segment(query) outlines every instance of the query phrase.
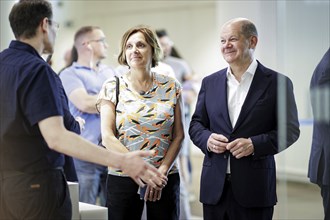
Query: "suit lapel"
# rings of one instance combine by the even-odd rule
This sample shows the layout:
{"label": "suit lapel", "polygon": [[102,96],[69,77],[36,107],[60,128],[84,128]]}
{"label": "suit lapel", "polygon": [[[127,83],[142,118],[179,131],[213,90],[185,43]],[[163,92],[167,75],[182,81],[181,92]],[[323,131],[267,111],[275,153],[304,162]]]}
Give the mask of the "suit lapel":
{"label": "suit lapel", "polygon": [[[230,119],[228,110],[227,93],[227,76],[226,71],[227,73],[227,68],[222,71],[224,72],[220,72],[219,77],[219,83],[218,81],[219,89],[219,93],[214,93],[217,94],[221,94],[215,99],[219,100],[219,102],[218,109],[220,110],[220,114],[221,114],[224,120],[224,121],[230,129],[231,131],[232,129],[232,125]],[[220,101],[219,99],[220,97]]]}
{"label": "suit lapel", "polygon": [[270,79],[264,67],[258,62],[258,66],[251,84],[250,88],[243,105],[239,116],[234,128],[235,131],[245,119],[248,114],[253,108],[260,97],[265,91],[269,85],[270,81]]}

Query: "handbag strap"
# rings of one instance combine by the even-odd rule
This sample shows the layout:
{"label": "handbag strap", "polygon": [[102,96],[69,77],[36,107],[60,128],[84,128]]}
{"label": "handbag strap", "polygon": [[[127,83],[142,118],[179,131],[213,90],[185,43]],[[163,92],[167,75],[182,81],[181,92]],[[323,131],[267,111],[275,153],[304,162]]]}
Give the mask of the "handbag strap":
{"label": "handbag strap", "polygon": [[116,80],[116,102],[115,107],[116,109],[119,101],[119,82],[120,84],[118,76],[115,76]]}

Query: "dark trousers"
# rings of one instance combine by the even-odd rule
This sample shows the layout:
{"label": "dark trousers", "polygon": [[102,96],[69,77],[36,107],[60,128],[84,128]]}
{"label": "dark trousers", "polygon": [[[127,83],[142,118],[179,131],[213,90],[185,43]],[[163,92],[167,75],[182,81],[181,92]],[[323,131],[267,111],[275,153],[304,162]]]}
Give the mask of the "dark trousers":
{"label": "dark trousers", "polygon": [[31,174],[13,171],[0,171],[0,219],[22,220],[37,219],[52,219],[71,220],[72,216],[72,212],[71,201],[68,186],[63,171],[59,169],[55,169]]}
{"label": "dark trousers", "polygon": [[[124,220],[128,219],[133,220],[140,220],[141,218],[144,206],[144,200],[140,199],[140,195],[137,193],[139,187],[131,178],[127,177],[123,177],[111,175],[108,175],[107,184],[107,197],[108,215],[108,219],[115,220]],[[179,203],[180,189],[180,178],[178,173],[168,175],[168,182],[164,189],[163,187],[161,199],[155,202],[150,201],[146,202],[147,208],[147,219],[152,220],[179,220],[179,209],[180,201]]]}
{"label": "dark trousers", "polygon": [[204,220],[272,220],[273,212],[273,207],[269,207],[251,208],[242,207],[235,199],[232,190],[230,176],[227,176],[222,196],[219,202],[215,205],[211,205],[203,204],[203,214]]}
{"label": "dark trousers", "polygon": [[317,184],[320,187],[321,191],[321,195],[323,200],[324,214],[324,220],[330,220],[330,185],[324,185],[322,179],[323,181],[323,173],[325,169],[325,160],[324,155],[322,152],[321,157],[319,163],[318,173]]}
{"label": "dark trousers", "polygon": [[324,220],[330,220],[330,186],[328,185],[326,185],[318,184],[321,189],[321,195],[323,199],[324,215],[325,215]]}

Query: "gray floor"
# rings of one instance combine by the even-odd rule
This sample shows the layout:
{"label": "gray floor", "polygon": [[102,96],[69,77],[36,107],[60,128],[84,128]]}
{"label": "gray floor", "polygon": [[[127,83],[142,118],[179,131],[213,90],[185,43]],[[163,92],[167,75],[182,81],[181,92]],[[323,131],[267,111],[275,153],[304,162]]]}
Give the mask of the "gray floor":
{"label": "gray floor", "polygon": [[[275,207],[273,220],[323,220],[323,210],[319,187],[315,185],[308,183],[278,181],[277,190],[278,199],[278,203]],[[191,203],[191,211],[194,217],[192,219],[196,220],[198,219],[202,219],[202,208],[201,204],[198,200],[199,194],[199,186],[200,176],[202,161],[202,156],[193,154],[192,156],[193,176],[193,182],[190,190],[195,198]]]}

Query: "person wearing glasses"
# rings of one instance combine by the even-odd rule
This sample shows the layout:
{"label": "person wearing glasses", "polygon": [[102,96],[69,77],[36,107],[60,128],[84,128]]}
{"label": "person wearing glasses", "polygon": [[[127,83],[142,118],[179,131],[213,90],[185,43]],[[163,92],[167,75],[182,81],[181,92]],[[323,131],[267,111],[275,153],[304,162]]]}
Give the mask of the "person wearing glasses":
{"label": "person wearing glasses", "polygon": [[124,154],[101,148],[76,134],[67,130],[67,126],[75,121],[67,113],[67,98],[61,86],[60,79],[41,55],[53,53],[56,36],[56,26],[54,21],[51,3],[46,0],[21,0],[14,5],[9,14],[9,21],[16,40],[12,41],[7,49],[3,50],[0,54],[0,187],[0,219],[57,219],[72,220],[72,208],[68,186],[63,172],[64,154],[105,166],[112,166],[122,170],[141,186],[148,184],[160,190],[167,182],[167,178],[143,160],[143,157],[151,156],[154,152],[150,151],[138,151]]}
{"label": "person wearing glasses", "polygon": [[[115,76],[115,71],[111,68],[105,65],[100,62],[107,57],[107,50],[108,46],[104,32],[99,27],[93,26],[83,26],[75,33],[73,50],[76,50],[77,60],[70,66],[62,71],[60,75],[66,93],[69,99],[69,105],[71,113],[75,117],[82,117],[85,121],[85,126],[80,135],[95,144],[100,143],[100,117],[98,112],[95,108],[97,96],[104,82],[109,78]],[[106,192],[105,194],[106,185],[107,167],[106,167],[78,159],[74,159],[75,166],[78,178],[79,186],[79,201],[92,204],[96,204],[98,195],[100,199],[100,205],[105,206]]]}

